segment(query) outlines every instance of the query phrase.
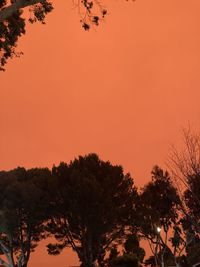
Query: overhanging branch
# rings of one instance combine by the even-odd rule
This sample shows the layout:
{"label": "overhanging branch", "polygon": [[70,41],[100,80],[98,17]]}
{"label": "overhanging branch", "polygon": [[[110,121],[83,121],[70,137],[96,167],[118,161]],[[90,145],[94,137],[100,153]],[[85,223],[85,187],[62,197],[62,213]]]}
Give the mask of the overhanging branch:
{"label": "overhanging branch", "polygon": [[41,2],[41,0],[15,0],[17,1],[12,4],[0,10],[0,22],[1,22],[7,19],[12,16],[15,12],[19,10],[29,6],[34,5]]}

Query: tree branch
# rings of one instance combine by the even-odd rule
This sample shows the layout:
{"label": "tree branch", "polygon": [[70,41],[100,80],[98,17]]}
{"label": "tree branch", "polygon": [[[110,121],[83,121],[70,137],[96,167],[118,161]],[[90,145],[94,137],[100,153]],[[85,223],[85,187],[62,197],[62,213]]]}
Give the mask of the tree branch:
{"label": "tree branch", "polygon": [[5,262],[1,257],[0,259],[0,264],[1,264],[6,267],[9,267],[9,264]]}
{"label": "tree branch", "polygon": [[17,11],[26,7],[37,4],[38,3],[42,2],[42,0],[16,0],[15,2],[8,6],[0,10],[0,22],[2,22],[10,17]]}
{"label": "tree branch", "polygon": [[0,238],[0,246],[4,254],[8,254],[9,252],[9,250]]}

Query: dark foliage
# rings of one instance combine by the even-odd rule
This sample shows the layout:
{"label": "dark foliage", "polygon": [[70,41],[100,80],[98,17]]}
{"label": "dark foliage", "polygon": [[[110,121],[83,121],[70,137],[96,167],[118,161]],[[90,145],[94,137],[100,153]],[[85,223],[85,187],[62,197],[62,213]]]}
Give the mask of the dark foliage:
{"label": "dark foliage", "polygon": [[8,172],[0,172],[0,193],[1,197],[0,202],[1,207],[0,212],[0,245],[1,253],[5,254],[10,265],[14,267],[15,262],[20,267],[26,267],[29,260],[30,253],[34,251],[39,241],[46,237],[44,221],[46,220],[46,215],[48,208],[48,195],[44,189],[43,184],[46,184],[50,176],[50,171],[47,169],[33,169],[27,170],[23,168],[18,168]]}
{"label": "dark foliage", "polygon": [[173,225],[177,221],[178,217],[177,209],[180,202],[180,200],[176,189],[173,185],[171,181],[168,173],[163,171],[163,170],[156,166],[152,172],[152,181],[147,184],[144,188],[140,196],[140,200],[138,204],[138,214],[142,213],[141,214],[141,221],[139,221],[142,232],[146,235],[150,235],[155,236],[156,232],[156,227],[161,226],[163,227],[164,231],[168,231],[169,227]]}
{"label": "dark foliage", "polygon": [[140,266],[138,260],[138,258],[133,254],[125,254],[121,256],[117,256],[119,257],[113,259],[110,263],[110,267],[138,267]]}
{"label": "dark foliage", "polygon": [[58,195],[55,199],[57,207],[54,217],[49,225],[49,229],[55,236],[58,241],[58,244],[48,246],[49,253],[54,254],[58,254],[66,246],[70,246],[76,251],[83,266],[93,266],[94,262],[101,259],[111,243],[124,235],[125,226],[128,224],[129,215],[134,206],[134,199],[137,194],[136,190],[133,185],[133,181],[129,174],[124,175],[121,166],[114,166],[107,162],[101,161],[96,154],[89,154],[88,156],[80,157],[69,164],[61,163],[58,167],[54,167],[52,172],[57,181],[58,191]]}

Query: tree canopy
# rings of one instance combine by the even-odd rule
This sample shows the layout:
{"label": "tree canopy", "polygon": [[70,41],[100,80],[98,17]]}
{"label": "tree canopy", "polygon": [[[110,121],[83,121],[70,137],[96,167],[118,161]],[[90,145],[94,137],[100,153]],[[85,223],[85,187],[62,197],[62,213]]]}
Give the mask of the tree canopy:
{"label": "tree canopy", "polygon": [[49,253],[56,254],[65,247],[70,245],[77,254],[83,266],[92,267],[96,261],[100,262],[105,255],[106,251],[112,243],[118,239],[123,237],[125,233],[125,228],[129,223],[129,215],[134,207],[134,200],[137,195],[137,192],[133,184],[133,181],[129,174],[124,174],[121,166],[114,166],[107,162],[101,161],[96,154],[89,154],[88,156],[80,157],[69,164],[61,163],[58,167],[54,167],[52,171],[53,175],[58,183],[58,188],[59,196],[55,200],[57,207],[55,215],[49,225],[49,229],[55,236],[58,241],[55,245],[49,244]]}
{"label": "tree canopy", "polygon": [[49,180],[50,173],[48,169],[33,169],[27,170],[23,168],[18,168],[8,172],[0,172],[0,193],[1,197],[0,204],[0,249],[2,254],[6,257],[6,261],[0,258],[0,262],[7,267],[26,267],[30,257],[30,253],[34,251],[39,241],[45,237],[45,229],[44,222],[48,207],[48,197],[41,185]]}
{"label": "tree canopy", "polygon": [[[40,240],[50,237],[54,237],[56,241],[49,244],[46,250],[52,255],[58,255],[68,246],[76,252],[83,267],[94,267],[133,266],[138,267],[142,264],[154,266],[175,266],[189,267],[196,266],[200,260],[199,254],[200,248],[199,230],[200,210],[197,198],[199,191],[199,175],[195,173],[186,178],[187,186],[181,196],[169,173],[157,166],[153,168],[151,181],[139,190],[135,187],[133,179],[129,173],[125,174],[121,165],[113,165],[108,161],[103,161],[95,154],[90,154],[79,157],[68,163],[63,162],[51,169],[41,168],[26,169],[21,167],[8,171],[0,171],[0,264],[6,267],[27,267],[32,252],[36,250]],[[140,240],[146,240],[149,244],[153,255],[144,261],[145,251],[140,245]]]}

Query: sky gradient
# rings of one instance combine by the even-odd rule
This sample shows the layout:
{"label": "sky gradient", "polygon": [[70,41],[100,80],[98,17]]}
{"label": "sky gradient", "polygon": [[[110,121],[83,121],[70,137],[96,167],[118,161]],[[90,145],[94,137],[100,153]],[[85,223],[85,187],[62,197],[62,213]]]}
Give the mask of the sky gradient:
{"label": "sky gradient", "polygon": [[[195,128],[199,130],[200,100],[200,0],[164,0],[106,1],[105,4],[109,12],[105,20],[98,27],[86,32],[82,29],[77,12],[70,1],[60,0],[55,2],[55,10],[47,17],[45,26],[38,23],[28,27],[27,34],[19,41],[18,50],[25,52],[21,58],[12,60],[7,64],[5,73],[0,73],[1,88],[0,93],[0,120],[1,124],[0,141],[0,169],[10,169],[19,166],[29,167],[42,166],[51,166],[62,161],[68,161],[81,154],[86,154],[92,152],[99,154],[102,159],[109,160],[113,163],[122,164],[126,172],[131,172],[137,186],[141,186],[150,179],[150,173],[153,165],[158,164],[163,167],[167,156],[170,143],[177,143],[180,139],[181,126],[185,126],[190,122]],[[42,244],[39,249],[32,257],[30,267],[43,266],[51,267],[55,266],[64,267],[77,264],[77,259],[69,252],[57,257],[45,256]]]}

